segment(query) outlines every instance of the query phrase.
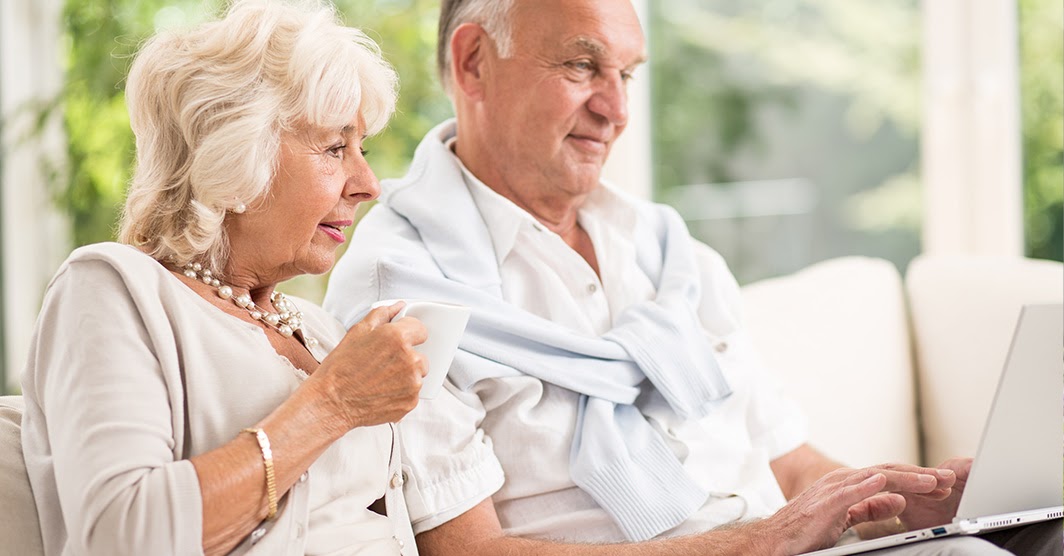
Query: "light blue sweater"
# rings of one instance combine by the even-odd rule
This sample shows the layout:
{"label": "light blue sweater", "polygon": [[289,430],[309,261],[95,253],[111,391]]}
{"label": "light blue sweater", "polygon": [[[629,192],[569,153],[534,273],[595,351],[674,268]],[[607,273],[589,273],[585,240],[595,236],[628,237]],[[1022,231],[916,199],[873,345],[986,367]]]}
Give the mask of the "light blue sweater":
{"label": "light blue sweater", "polygon": [[[704,504],[708,494],[693,481],[660,435],[633,404],[647,379],[680,417],[698,419],[731,393],[697,317],[701,288],[692,242],[681,218],[669,207],[637,201],[638,223],[634,234],[639,265],[657,286],[655,299],[630,306],[614,318],[613,328],[600,338],[589,338],[515,307],[502,299],[501,281],[490,235],[464,182],[460,168],[444,143],[453,132],[454,122],[445,122],[428,134],[417,150],[410,170],[405,178],[384,182],[381,200],[358,229],[374,229],[373,238],[358,235],[341,263],[345,272],[334,274],[323,305],[350,327],[378,300],[397,298],[440,300],[472,307],[469,323],[448,377],[456,387],[469,391],[480,379],[529,375],[582,394],[570,460],[572,479],[609,513],[629,540],[647,540],[681,523]],[[367,277],[376,291],[356,291],[336,277],[353,275]]]}

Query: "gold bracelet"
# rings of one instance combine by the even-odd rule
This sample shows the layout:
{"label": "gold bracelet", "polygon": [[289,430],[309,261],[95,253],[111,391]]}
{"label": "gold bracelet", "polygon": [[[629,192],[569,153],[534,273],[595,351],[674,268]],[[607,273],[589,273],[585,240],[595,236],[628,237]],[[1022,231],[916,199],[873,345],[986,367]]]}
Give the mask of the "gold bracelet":
{"label": "gold bracelet", "polygon": [[278,499],[277,495],[272,451],[269,439],[264,430],[260,428],[246,428],[241,432],[247,432],[255,435],[261,451],[265,469],[265,477],[268,499],[268,509],[267,520],[273,519],[277,512]]}

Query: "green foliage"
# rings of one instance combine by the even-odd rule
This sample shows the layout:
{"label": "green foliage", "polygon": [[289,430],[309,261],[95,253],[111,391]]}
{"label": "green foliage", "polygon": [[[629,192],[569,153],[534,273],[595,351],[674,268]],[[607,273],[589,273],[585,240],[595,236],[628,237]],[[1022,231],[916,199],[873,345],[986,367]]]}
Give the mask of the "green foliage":
{"label": "green foliage", "polygon": [[68,2],[64,10],[65,42],[67,63],[62,94],[63,122],[68,141],[65,162],[65,179],[56,184],[55,195],[59,204],[69,215],[76,245],[110,239],[133,158],[133,142],[122,94],[121,83],[127,70],[134,44],[125,38],[144,33],[142,22],[128,16],[128,3],[117,0],[102,0],[90,3]]}
{"label": "green foliage", "polygon": [[[919,128],[919,8],[915,0],[784,0],[772,2],[746,2],[742,0],[674,0],[650,3],[655,158],[654,168],[657,191],[684,184],[750,179],[733,168],[739,157],[767,162],[769,137],[758,127],[764,114],[792,107],[808,91],[845,100],[850,142],[859,143],[888,125],[903,137],[916,139]],[[1026,250],[1028,256],[1059,260],[1064,258],[1064,42],[1064,4],[1058,0],[1018,0]],[[848,228],[880,234],[889,230],[917,232],[920,221],[919,179],[914,165],[904,165],[880,182],[862,185],[863,191],[832,191],[827,194],[845,197],[839,205]],[[812,172],[823,162],[806,160],[805,171]],[[881,153],[859,163],[874,165]],[[804,145],[786,147],[801,152]]]}
{"label": "green foliage", "polygon": [[368,160],[379,177],[395,177],[404,174],[416,146],[429,129],[452,114],[450,103],[437,81],[435,65],[436,28],[439,9],[439,0],[346,0],[337,3],[348,24],[362,29],[381,46],[385,58],[396,68],[400,76],[400,95],[395,116],[386,130],[367,142]]}
{"label": "green foliage", "polygon": [[[67,0],[63,15],[67,63],[60,103],[68,143],[65,161],[52,161],[56,203],[71,217],[75,246],[112,239],[134,161],[134,142],[124,101],[124,80],[138,45],[160,28],[198,23],[223,9],[223,0]],[[369,162],[379,175],[389,177],[403,173],[416,145],[431,126],[450,115],[450,104],[438,86],[433,63],[438,0],[347,0],[336,3],[347,24],[359,27],[381,44],[383,52],[400,74],[401,92],[396,117],[382,134],[368,141]],[[52,114],[42,110],[43,119]]]}
{"label": "green foliage", "polygon": [[[763,145],[754,125],[756,110],[765,105],[793,106],[794,92],[786,88],[766,86],[745,82],[728,66],[720,55],[684,41],[680,33],[651,33],[651,48],[653,53],[652,118],[654,125],[654,178],[656,188],[660,191],[675,185],[728,182],[738,180],[731,168],[731,160],[743,148],[759,149]],[[656,29],[669,24],[661,18],[660,7],[652,11]],[[697,60],[698,70],[692,72],[690,64]]]}
{"label": "green foliage", "polygon": [[758,121],[771,108],[792,112],[802,94],[810,91],[846,99],[846,119],[855,141],[875,134],[885,122],[912,136],[918,128],[918,39],[914,1],[886,2],[875,0],[803,0],[766,3],[729,0],[675,0],[668,2],[651,2],[651,51],[656,183],[659,189],[684,184],[740,180],[731,167],[742,150],[764,155],[765,138],[760,136]]}
{"label": "green foliage", "polygon": [[653,143],[653,169],[655,188],[660,193],[676,185],[729,182],[738,179],[729,165],[735,154],[744,148],[758,149],[762,144],[754,125],[755,111],[766,104],[792,105],[794,94],[788,89],[744,81],[738,69],[728,66],[723,54],[694,41],[688,32],[699,26],[684,22],[687,18],[677,16],[676,7],[662,2],[651,2],[649,44],[651,56]]}
{"label": "green foliage", "polygon": [[1064,5],[1058,0],[1019,0],[1020,31],[1021,91],[1024,159],[1023,163],[1026,241],[1027,254],[1033,257],[1060,260],[1064,257]]}
{"label": "green foliage", "polygon": [[[811,85],[851,98],[848,118],[855,128],[869,135],[886,120],[902,130],[916,132],[915,73],[919,62],[913,32],[882,34],[876,28],[915,29],[910,3],[843,0],[774,3],[791,8],[775,12],[757,3],[717,2],[726,9],[714,16],[703,0],[651,1],[655,138],[655,182],[659,188],[686,183],[730,181],[736,179],[730,163],[738,152],[765,148],[756,128],[757,111],[767,106],[788,110],[795,103],[795,85]],[[55,201],[71,217],[75,246],[112,238],[133,160],[133,141],[123,99],[124,77],[138,44],[161,27],[197,22],[220,9],[223,0],[67,0],[64,15],[67,74],[59,103],[41,109],[42,122],[60,106],[68,141],[65,161],[52,161]],[[1020,0],[1021,58],[1025,200],[1028,255],[1061,260],[1064,249],[1064,129],[1064,9],[1058,0]],[[336,0],[348,24],[361,28],[381,44],[385,56],[400,72],[401,91],[397,115],[383,133],[368,142],[370,164],[383,177],[402,174],[417,143],[430,127],[452,113],[435,77],[434,56],[438,0]],[[759,66],[772,80],[751,79],[751,69],[726,61],[737,56]]]}

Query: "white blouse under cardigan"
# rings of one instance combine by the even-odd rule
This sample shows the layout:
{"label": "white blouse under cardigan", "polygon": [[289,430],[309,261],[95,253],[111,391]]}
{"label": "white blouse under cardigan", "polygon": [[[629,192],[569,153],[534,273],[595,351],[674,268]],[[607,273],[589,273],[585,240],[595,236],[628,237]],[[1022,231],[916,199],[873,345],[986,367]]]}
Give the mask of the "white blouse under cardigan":
{"label": "white blouse under cardigan", "polygon": [[[39,513],[46,554],[202,554],[202,510],[198,479],[189,458],[221,446],[269,414],[295,390],[307,376],[274,350],[261,328],[220,311],[145,254],[129,246],[111,243],[78,248],[58,271],[45,296],[23,381],[26,409],[22,427],[25,459]],[[328,448],[283,498],[277,518],[256,528],[234,552],[277,555],[417,555],[403,498],[397,437],[391,424],[355,429]],[[316,305],[296,299],[309,335],[321,342],[311,353],[320,362],[344,335],[344,328]],[[384,496],[388,518],[366,509]]]}

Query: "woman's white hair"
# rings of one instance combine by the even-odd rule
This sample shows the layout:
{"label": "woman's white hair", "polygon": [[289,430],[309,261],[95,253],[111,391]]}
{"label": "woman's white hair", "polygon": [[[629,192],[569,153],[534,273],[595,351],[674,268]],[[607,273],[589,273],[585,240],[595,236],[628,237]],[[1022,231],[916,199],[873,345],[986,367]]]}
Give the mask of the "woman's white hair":
{"label": "woman's white hair", "polygon": [[451,71],[453,61],[450,49],[450,40],[455,30],[464,23],[475,23],[481,26],[495,43],[497,54],[502,58],[509,58],[512,53],[512,28],[510,16],[513,8],[514,0],[442,0],[437,42],[437,69],[443,88],[448,94],[452,94]]}
{"label": "woman's white hair", "polygon": [[370,135],[382,130],[395,108],[398,76],[382,58],[378,46],[359,30],[341,25],[334,9],[317,1],[237,0],[222,19],[189,29],[163,32],[150,39],[138,53],[128,76],[126,99],[136,143],[136,165],[120,227],[120,241],[142,248],[155,258],[180,265],[197,260],[221,272],[228,258],[228,243],[223,224],[227,212],[266,196],[277,167],[281,134],[307,127],[342,128],[361,116]]}

